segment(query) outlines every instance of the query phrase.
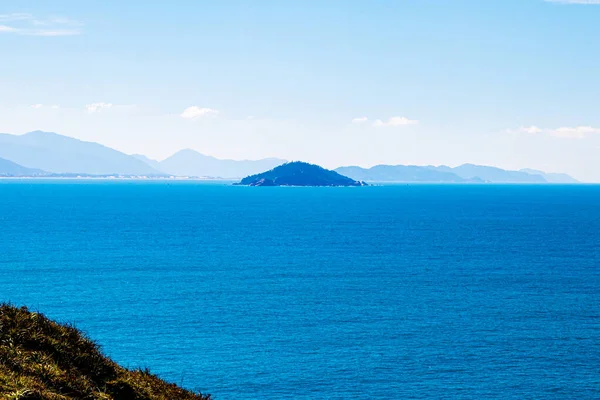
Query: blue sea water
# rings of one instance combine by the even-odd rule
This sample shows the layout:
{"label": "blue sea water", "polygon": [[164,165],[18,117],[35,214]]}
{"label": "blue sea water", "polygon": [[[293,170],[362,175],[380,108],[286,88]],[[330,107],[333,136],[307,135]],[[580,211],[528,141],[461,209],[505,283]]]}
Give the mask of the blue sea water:
{"label": "blue sea water", "polygon": [[505,399],[600,398],[600,186],[404,185],[355,188],[254,188],[184,182],[80,182],[0,181],[0,299],[46,313],[49,317],[75,324],[100,343],[107,354],[128,367],[147,367],[169,381],[214,394],[216,399],[354,398],[375,399],[431,398],[440,399]]}

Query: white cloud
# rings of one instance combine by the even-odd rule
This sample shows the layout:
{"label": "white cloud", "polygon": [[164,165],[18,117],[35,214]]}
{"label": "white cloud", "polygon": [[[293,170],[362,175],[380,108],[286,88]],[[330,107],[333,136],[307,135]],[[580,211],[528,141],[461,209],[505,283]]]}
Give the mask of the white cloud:
{"label": "white cloud", "polygon": [[351,120],[352,124],[360,124],[364,123],[368,121],[368,118],[366,117],[359,117]]}
{"label": "white cloud", "polygon": [[588,126],[580,126],[576,127],[563,127],[556,129],[548,131],[550,135],[561,138],[574,139],[582,139],[588,136],[595,134],[600,134],[600,128],[595,128]]}
{"label": "white cloud", "polygon": [[113,104],[112,103],[108,103],[98,102],[99,103],[94,103],[86,105],[85,108],[89,113],[101,112],[102,110],[112,108]]}
{"label": "white cloud", "polygon": [[62,30],[40,30],[30,31],[26,33],[22,33],[20,34],[31,36],[42,36],[49,37],[66,36],[70,36],[79,35],[81,32],[77,30],[68,30],[64,29]]}
{"label": "white cloud", "polygon": [[53,25],[74,26],[84,26],[81,22],[67,18],[63,17],[52,17],[46,20],[32,19],[32,24],[38,26],[49,26]]}
{"label": "white cloud", "polygon": [[563,127],[551,129],[547,128],[540,128],[536,126],[532,126],[528,127],[524,127],[514,130],[507,131],[512,133],[512,132],[535,135],[538,134],[545,134],[559,138],[570,139],[583,139],[594,134],[600,134],[600,128],[596,128],[589,126]]}
{"label": "white cloud", "polygon": [[52,105],[36,104],[32,104],[30,107],[34,109],[50,108],[51,109],[58,109],[61,108],[57,105]]}
{"label": "white cloud", "polygon": [[10,13],[8,14],[0,14],[0,22],[9,22],[16,21],[29,20],[33,20],[34,16],[28,13]]}
{"label": "white cloud", "polygon": [[212,116],[216,116],[220,111],[210,108],[203,108],[196,106],[192,106],[185,109],[180,115],[183,118],[192,120],[203,117]]}
{"label": "white cloud", "polygon": [[568,4],[584,4],[589,5],[600,4],[600,0],[544,0],[547,2],[559,3]]}
{"label": "white cloud", "polygon": [[542,132],[544,131],[540,128],[536,126],[532,126],[528,127],[522,127],[516,130],[516,131],[520,133],[537,134]]}
{"label": "white cloud", "polygon": [[4,25],[0,25],[0,33],[15,33],[17,30],[14,28]]}
{"label": "white cloud", "polygon": [[19,35],[34,36],[69,36],[82,34],[79,28],[84,25],[77,21],[62,17],[36,18],[34,15],[26,13],[11,13],[9,14],[0,14],[0,22],[10,24],[10,26],[5,24],[0,25],[0,33],[10,33]]}
{"label": "white cloud", "polygon": [[395,127],[411,125],[415,125],[419,124],[419,120],[411,120],[405,117],[390,117],[387,121],[383,121],[379,119],[374,122],[373,125],[375,127]]}

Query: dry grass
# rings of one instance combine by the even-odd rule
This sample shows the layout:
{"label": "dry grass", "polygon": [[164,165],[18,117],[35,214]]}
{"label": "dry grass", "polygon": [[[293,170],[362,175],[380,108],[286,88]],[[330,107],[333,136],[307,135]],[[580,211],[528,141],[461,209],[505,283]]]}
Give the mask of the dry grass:
{"label": "dry grass", "polygon": [[80,399],[133,400],[209,400],[210,396],[185,390],[173,384],[167,383],[145,370],[127,370],[101,354],[97,345],[72,326],[57,324],[41,314],[29,311],[26,307],[18,308],[1,303],[0,308],[0,399],[21,400],[57,400]]}

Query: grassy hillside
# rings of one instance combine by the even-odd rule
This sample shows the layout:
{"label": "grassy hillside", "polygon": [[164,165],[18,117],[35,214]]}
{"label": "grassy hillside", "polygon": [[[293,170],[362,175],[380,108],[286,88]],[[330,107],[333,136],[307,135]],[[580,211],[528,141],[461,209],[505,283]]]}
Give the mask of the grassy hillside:
{"label": "grassy hillside", "polygon": [[0,399],[57,400],[78,399],[135,400],[170,400],[174,399],[191,400],[210,400],[210,395],[196,394],[165,382],[145,370],[131,371],[120,366],[100,353],[98,346],[73,327],[56,323],[41,314],[30,311],[26,308],[16,308],[2,303],[0,307]]}

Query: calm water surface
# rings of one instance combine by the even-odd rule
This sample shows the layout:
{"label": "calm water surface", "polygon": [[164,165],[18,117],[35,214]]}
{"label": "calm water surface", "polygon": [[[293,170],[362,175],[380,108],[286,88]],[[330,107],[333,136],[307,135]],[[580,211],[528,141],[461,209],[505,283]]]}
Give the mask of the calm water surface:
{"label": "calm water surface", "polygon": [[107,354],[128,367],[147,367],[167,380],[211,393],[218,399],[350,398],[381,399],[420,398],[454,399],[509,398],[600,398],[600,186],[555,186],[409,185],[356,188],[251,188],[199,183],[74,182],[0,181],[0,300],[27,305],[61,321],[73,322],[101,344]]}

